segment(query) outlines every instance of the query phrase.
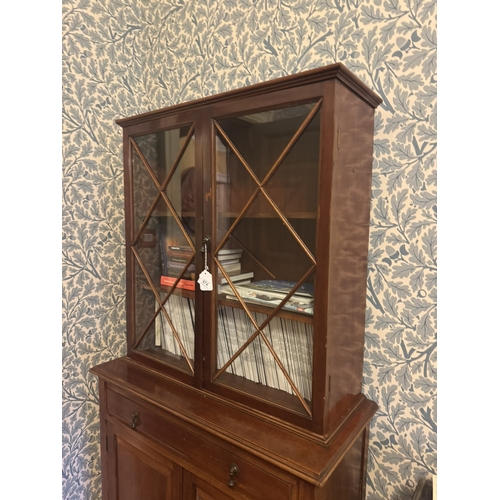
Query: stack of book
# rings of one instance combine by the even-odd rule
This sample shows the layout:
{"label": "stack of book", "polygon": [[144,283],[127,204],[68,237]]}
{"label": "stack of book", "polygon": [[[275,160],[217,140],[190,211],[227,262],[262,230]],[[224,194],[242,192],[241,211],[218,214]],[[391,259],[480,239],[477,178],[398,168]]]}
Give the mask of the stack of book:
{"label": "stack of book", "polygon": [[[188,246],[183,246],[165,245],[162,249],[162,268],[161,285],[168,286],[172,286],[193,256],[193,250]],[[177,285],[177,287],[195,291],[195,265],[193,261],[183,273]]]}
{"label": "stack of book", "polygon": [[[242,271],[241,260],[242,248],[236,248],[234,249],[222,249],[218,252],[216,257],[233,283],[243,284],[250,283],[255,274],[251,271],[247,272]],[[220,285],[228,284],[226,278],[219,272],[218,279],[219,286]]]}
{"label": "stack of book", "polygon": [[[235,283],[234,285],[241,298],[246,302],[254,303],[271,307],[275,307],[279,305],[296,284],[295,282],[283,280],[266,280],[248,283]],[[314,311],[314,288],[312,284],[306,283],[299,287],[283,306],[284,310],[294,311],[312,315]],[[232,289],[227,285],[219,288],[219,292],[225,293],[227,299],[234,300],[238,300]]]}
{"label": "stack of book", "polygon": [[[164,286],[173,286],[175,282],[193,256],[193,252],[190,246],[177,246],[165,244],[162,250],[162,274],[160,283]],[[233,283],[243,284],[250,283],[254,275],[253,271],[243,272],[241,266],[241,260],[242,248],[237,249],[223,249],[218,252],[217,258]],[[177,284],[177,287],[190,290],[195,290],[195,266],[193,261],[184,272]],[[228,283],[226,279],[220,272],[217,279],[220,286]]]}
{"label": "stack of book", "polygon": [[216,257],[226,272],[241,272],[241,260],[242,248],[236,248],[234,249],[222,249],[217,253]]}

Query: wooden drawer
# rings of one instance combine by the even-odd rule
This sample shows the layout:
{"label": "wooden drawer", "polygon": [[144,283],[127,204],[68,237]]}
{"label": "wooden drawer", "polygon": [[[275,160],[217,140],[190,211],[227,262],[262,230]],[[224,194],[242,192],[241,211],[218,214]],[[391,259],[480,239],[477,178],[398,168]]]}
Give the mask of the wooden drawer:
{"label": "wooden drawer", "polygon": [[[253,498],[257,499],[268,498],[275,500],[287,500],[296,499],[298,494],[297,482],[291,477],[258,459],[251,457],[242,457],[246,452],[239,452],[229,444],[212,437],[207,439],[164,417],[152,410],[114,391],[108,390],[107,405],[107,412],[131,428],[135,421],[135,429],[137,433],[159,441],[173,454],[173,459],[185,468],[236,498]],[[235,483],[229,487],[230,482]]]}

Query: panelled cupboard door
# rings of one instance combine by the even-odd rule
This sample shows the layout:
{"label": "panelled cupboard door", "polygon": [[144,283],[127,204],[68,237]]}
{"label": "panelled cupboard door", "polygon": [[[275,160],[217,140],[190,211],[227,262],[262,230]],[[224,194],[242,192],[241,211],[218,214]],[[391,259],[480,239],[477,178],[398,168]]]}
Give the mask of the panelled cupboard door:
{"label": "panelled cupboard door", "polygon": [[241,495],[236,493],[229,495],[216,488],[188,471],[184,470],[183,483],[183,491],[184,493],[183,500],[229,500],[246,499],[251,497]]}
{"label": "panelled cupboard door", "polygon": [[108,451],[107,456],[110,475],[110,479],[107,491],[103,491],[104,499],[111,500],[179,500],[181,496],[182,468],[163,455],[156,452],[138,440],[135,440],[112,425],[108,425]]}

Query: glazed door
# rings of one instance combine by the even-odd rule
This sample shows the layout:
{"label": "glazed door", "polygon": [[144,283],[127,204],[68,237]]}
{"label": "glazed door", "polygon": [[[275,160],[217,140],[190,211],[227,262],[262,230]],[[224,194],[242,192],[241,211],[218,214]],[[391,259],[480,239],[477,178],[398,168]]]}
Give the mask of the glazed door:
{"label": "glazed door", "polygon": [[217,312],[211,379],[214,389],[225,394],[234,389],[233,397],[250,397],[252,407],[263,403],[306,420],[312,419],[314,328],[317,230],[320,159],[320,128],[322,113],[322,98],[313,95],[306,102],[276,104],[270,109],[265,108],[213,118],[212,123],[215,166],[212,189],[214,196],[213,266],[217,290],[214,308]]}
{"label": "glazed door", "polygon": [[128,299],[133,304],[129,308],[129,350],[132,355],[139,355],[143,362],[153,363],[187,381],[195,376],[196,324],[200,316],[196,311],[195,288],[197,233],[201,223],[196,195],[200,169],[196,168],[197,142],[195,136],[195,122],[191,121],[162,130],[130,136],[126,142],[129,151],[130,167],[127,172],[129,221],[128,234],[128,249],[129,268],[134,270],[129,276],[130,284]]}

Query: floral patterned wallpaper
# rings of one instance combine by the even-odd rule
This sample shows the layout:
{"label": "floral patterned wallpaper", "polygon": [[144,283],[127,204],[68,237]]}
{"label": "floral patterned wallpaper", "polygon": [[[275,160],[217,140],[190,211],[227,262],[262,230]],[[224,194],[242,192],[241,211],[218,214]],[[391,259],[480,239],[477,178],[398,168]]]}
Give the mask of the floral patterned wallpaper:
{"label": "floral patterned wallpaper", "polygon": [[376,114],[371,240],[367,286],[366,342],[363,392],[381,406],[373,421],[367,483],[367,500],[409,499],[420,476],[436,474],[437,425],[436,420],[436,282],[437,266],[436,243],[436,131],[437,41],[436,0],[118,0],[63,0],[62,36],[63,62],[63,327],[62,350],[63,376],[63,499],[97,499],[101,497],[97,380],[89,372],[90,366],[125,354],[124,220],[121,129],[114,123],[115,119],[341,61],[384,99]]}

